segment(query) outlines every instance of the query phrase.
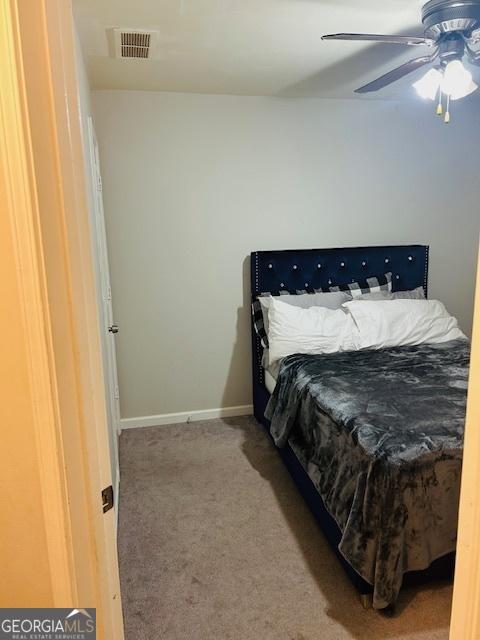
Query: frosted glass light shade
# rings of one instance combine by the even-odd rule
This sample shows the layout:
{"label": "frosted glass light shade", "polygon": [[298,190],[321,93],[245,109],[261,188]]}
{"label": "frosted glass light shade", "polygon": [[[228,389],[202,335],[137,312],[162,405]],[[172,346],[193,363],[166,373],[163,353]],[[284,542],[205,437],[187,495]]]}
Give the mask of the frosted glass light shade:
{"label": "frosted glass light shade", "polygon": [[443,78],[442,73],[438,70],[432,68],[421,78],[413,84],[413,86],[417,92],[422,98],[434,100],[436,96]]}
{"label": "frosted glass light shade", "polygon": [[477,88],[477,85],[473,82],[471,73],[466,69],[460,60],[453,60],[446,65],[443,78],[441,85],[442,92],[450,96],[454,100],[462,98],[470,94]]}
{"label": "frosted glass light shade", "polygon": [[469,95],[475,91],[478,87],[478,85],[472,80],[468,86],[463,88],[460,92],[453,93],[449,96],[453,100],[457,100],[465,97]]}

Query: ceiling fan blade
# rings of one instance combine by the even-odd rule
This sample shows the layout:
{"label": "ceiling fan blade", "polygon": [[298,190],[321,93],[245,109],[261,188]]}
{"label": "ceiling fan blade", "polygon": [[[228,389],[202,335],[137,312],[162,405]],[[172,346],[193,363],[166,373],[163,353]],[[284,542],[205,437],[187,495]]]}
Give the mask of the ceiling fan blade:
{"label": "ceiling fan blade", "polygon": [[355,93],[364,93],[376,91],[398,80],[404,76],[427,64],[431,63],[437,57],[437,51],[432,55],[419,57],[411,60],[400,66],[392,70],[373,81],[355,90]]}
{"label": "ceiling fan blade", "polygon": [[423,45],[432,46],[435,44],[434,40],[428,38],[409,36],[382,35],[374,34],[364,34],[342,33],[334,34],[323,35],[321,39],[324,40],[336,40],[359,41],[367,41],[407,45]]}

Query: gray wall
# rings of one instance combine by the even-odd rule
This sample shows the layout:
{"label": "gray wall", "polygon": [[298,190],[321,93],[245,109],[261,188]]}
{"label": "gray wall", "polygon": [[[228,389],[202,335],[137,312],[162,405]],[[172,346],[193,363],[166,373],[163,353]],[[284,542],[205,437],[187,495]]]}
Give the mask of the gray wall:
{"label": "gray wall", "polygon": [[93,92],[94,111],[101,152],[116,322],[122,327],[117,341],[122,418],[249,404],[251,400],[247,255],[253,250],[420,242],[431,244],[430,296],[442,299],[468,333],[470,329],[479,228],[476,158],[478,146],[477,115],[472,103],[454,104],[453,123],[444,127],[429,105],[416,100],[400,103],[372,100],[328,100],[192,95],[145,92]]}

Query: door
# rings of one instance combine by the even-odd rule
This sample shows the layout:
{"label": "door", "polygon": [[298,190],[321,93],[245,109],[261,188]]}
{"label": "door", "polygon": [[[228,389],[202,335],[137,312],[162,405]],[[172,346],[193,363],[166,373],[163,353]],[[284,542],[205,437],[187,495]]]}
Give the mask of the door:
{"label": "door", "polygon": [[109,440],[111,456],[112,482],[115,492],[115,499],[118,500],[118,490],[120,478],[118,448],[118,441],[120,421],[119,393],[116,358],[115,339],[119,329],[114,320],[107,245],[103,203],[102,183],[98,145],[92,117],[88,116],[88,141],[90,157],[91,184],[94,191],[93,198],[94,208],[92,226],[94,245],[94,257],[97,286],[97,298],[102,348],[102,356],[105,379]]}

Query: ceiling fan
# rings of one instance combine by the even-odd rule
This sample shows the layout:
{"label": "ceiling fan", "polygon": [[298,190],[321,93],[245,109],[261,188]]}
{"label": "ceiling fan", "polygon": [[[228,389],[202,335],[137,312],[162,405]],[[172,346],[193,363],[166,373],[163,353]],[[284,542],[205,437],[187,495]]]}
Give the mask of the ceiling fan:
{"label": "ceiling fan", "polygon": [[438,94],[439,100],[437,112],[441,116],[443,112],[442,95],[446,95],[447,103],[445,121],[450,122],[450,99],[455,100],[467,96],[478,88],[472,79],[472,75],[463,65],[462,60],[465,56],[468,61],[476,65],[480,64],[480,50],[475,48],[476,43],[480,43],[480,0],[431,0],[423,6],[421,16],[425,37],[343,33],[324,35],[321,40],[339,40],[366,41],[413,46],[429,47],[430,51],[405,63],[380,77],[357,89],[355,93],[365,93],[377,91],[424,66],[432,65],[429,71],[417,82],[413,86],[422,97],[434,100]]}

